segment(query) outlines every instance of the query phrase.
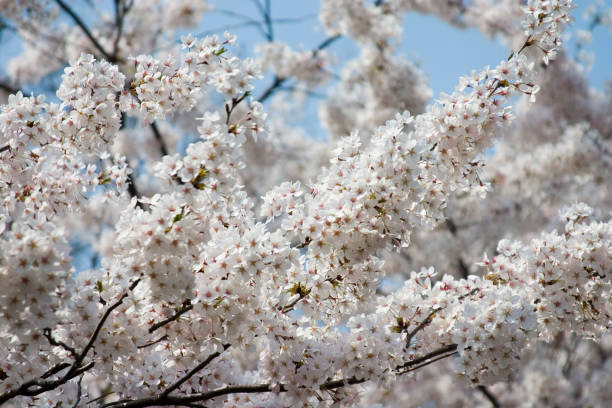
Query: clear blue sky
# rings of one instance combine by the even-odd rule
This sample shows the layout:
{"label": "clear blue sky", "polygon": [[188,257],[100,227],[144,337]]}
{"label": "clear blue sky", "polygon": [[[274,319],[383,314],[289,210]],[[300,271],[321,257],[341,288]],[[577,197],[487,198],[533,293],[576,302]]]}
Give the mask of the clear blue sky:
{"label": "clear blue sky", "polygon": [[[496,40],[489,40],[476,29],[461,30],[451,26],[433,17],[416,13],[409,13],[404,21],[402,45],[398,51],[410,59],[420,62],[423,70],[427,74],[435,96],[442,92],[451,92],[457,83],[459,77],[488,65],[495,65],[509,54],[509,50]],[[273,18],[283,18],[303,16],[311,16],[300,23],[282,24],[276,26],[275,38],[295,46],[303,45],[305,49],[312,49],[326,37],[316,18],[319,1],[271,0]],[[586,50],[595,52],[595,60],[592,71],[588,75],[592,87],[601,88],[604,82],[612,80],[612,33],[602,26],[598,26],[593,33],[593,42]],[[249,55],[254,44],[264,40],[260,33],[254,27],[244,27],[231,30],[238,35],[243,55]],[[252,16],[259,16],[251,0],[226,0],[218,2],[220,10],[231,10]],[[216,11],[206,16],[202,24],[203,30],[215,29],[237,21]],[[336,42],[330,49],[342,59],[356,56],[356,48],[350,40]],[[573,13],[576,20],[571,30],[587,28],[589,22],[583,19],[583,12],[592,1],[577,0],[578,7]],[[571,40],[567,43],[571,51],[575,53],[575,44]],[[612,8],[612,0],[607,0],[608,6]]]}
{"label": "clear blue sky", "polygon": [[[493,65],[508,55],[508,50],[497,41],[487,39],[475,29],[461,30],[450,26],[433,17],[409,12],[404,22],[404,30],[402,44],[399,51],[411,60],[419,62],[423,70],[427,75],[435,97],[441,92],[449,92],[453,90],[459,77],[488,65]],[[305,17],[302,21],[275,25],[275,38],[295,46],[302,46],[306,49],[313,48],[327,37],[318,23],[317,14],[319,2],[315,0],[271,0],[273,19]],[[238,35],[240,56],[251,56],[254,44],[265,40],[258,30],[251,26],[238,26],[241,19],[224,14],[223,10],[260,18],[252,0],[208,0],[218,10],[207,14],[198,29],[192,31],[199,33],[213,31],[222,32],[223,28],[230,27],[230,31]],[[593,43],[585,49],[595,52],[595,61],[592,69],[588,76],[592,86],[601,89],[605,81],[612,80],[612,33],[602,26],[598,26],[593,33]],[[19,52],[20,45],[10,33],[4,33],[0,45],[0,73],[4,72],[6,61]],[[357,55],[357,49],[351,40],[344,39],[335,43],[330,49],[341,61]],[[576,19],[572,29],[586,28],[589,23],[582,18],[584,10],[592,1],[577,0],[578,7],[573,14]],[[70,3],[87,21],[94,17],[82,0],[75,0]],[[574,45],[571,39],[568,43],[571,51],[575,53]],[[603,4],[612,8],[612,0],[605,0]],[[106,2],[107,9],[111,11],[110,2]],[[99,6],[105,2],[94,2]]]}

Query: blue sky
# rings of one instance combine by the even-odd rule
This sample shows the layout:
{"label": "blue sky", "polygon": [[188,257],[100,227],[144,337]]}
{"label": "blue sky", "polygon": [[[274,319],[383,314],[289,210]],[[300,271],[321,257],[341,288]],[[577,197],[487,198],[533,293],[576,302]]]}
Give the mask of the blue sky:
{"label": "blue sky", "polygon": [[[416,13],[408,13],[403,24],[404,31],[401,46],[398,52],[419,64],[427,75],[435,97],[441,92],[451,92],[457,83],[459,77],[488,65],[494,65],[508,55],[508,49],[495,39],[491,40],[485,37],[475,29],[461,30],[444,23],[433,17]],[[317,15],[319,0],[271,0],[273,19],[304,17],[300,22],[275,25],[275,38],[295,46],[310,50],[327,37],[318,22]],[[253,45],[266,40],[254,26],[239,26],[240,18],[227,15],[226,11],[238,13],[255,18],[260,18],[252,0],[208,0],[217,10],[206,14],[200,26],[192,31],[197,34],[216,30],[221,33],[224,28],[230,26],[231,32],[238,35],[239,49],[235,51],[242,57],[252,55]],[[592,86],[601,89],[605,81],[612,80],[612,33],[602,26],[598,26],[593,32],[593,43],[585,49],[595,53],[595,62],[588,76]],[[19,52],[20,45],[10,33],[4,33],[0,46],[0,72],[4,72],[6,61]],[[350,39],[342,39],[329,48],[342,61],[357,55],[357,48]],[[585,8],[593,1],[577,0],[578,8],[574,10],[575,22],[571,30],[587,28],[589,22],[582,18]],[[84,5],[83,0],[70,1],[73,8],[87,20],[94,18],[90,8]],[[575,55],[575,45],[571,39],[567,44]],[[602,3],[607,7],[612,7],[612,0],[606,0]],[[108,6],[109,13],[111,1],[95,3]],[[266,86],[260,83],[262,89]]]}
{"label": "blue sky", "polygon": [[[428,77],[435,96],[442,92],[449,92],[453,90],[460,76],[468,74],[475,69],[479,69],[487,65],[495,65],[502,59],[507,57],[509,50],[495,39],[491,40],[485,37],[476,29],[461,30],[451,26],[433,17],[416,13],[408,13],[404,21],[402,44],[398,52],[419,63]],[[312,49],[326,37],[316,18],[319,1],[271,0],[273,18],[283,18],[303,16],[311,16],[300,23],[280,24],[275,27],[275,38],[295,46],[301,46],[305,49]],[[593,43],[585,49],[595,53],[595,60],[592,71],[587,75],[593,87],[601,88],[605,81],[612,80],[612,33],[602,26],[598,26],[593,32]],[[238,37],[243,55],[250,55],[253,44],[265,40],[254,27],[245,27],[232,30]],[[259,16],[251,0],[226,0],[219,2],[218,10],[232,10],[251,16]],[[235,18],[231,18],[219,12],[212,12],[206,16],[201,26],[205,30],[212,29],[237,22]],[[357,49],[351,40],[345,39],[336,43],[329,49],[341,59],[357,56]],[[577,0],[578,7],[573,13],[575,20],[571,30],[586,29],[590,21],[583,20],[583,14],[590,1]],[[571,39],[567,44],[575,55],[575,43]],[[612,8],[612,0],[607,0],[606,5]]]}

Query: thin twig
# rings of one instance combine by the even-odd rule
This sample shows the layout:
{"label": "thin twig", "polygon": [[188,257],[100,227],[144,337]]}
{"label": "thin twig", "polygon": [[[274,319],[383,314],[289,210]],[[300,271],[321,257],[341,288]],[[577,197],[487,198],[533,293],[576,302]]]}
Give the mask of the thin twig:
{"label": "thin twig", "polygon": [[[0,395],[0,405],[7,401],[19,396],[35,396],[54,389],[66,383],[70,380],[81,375],[91,369],[94,365],[93,361],[83,365],[84,360],[97,338],[103,326],[113,310],[120,306],[124,300],[134,289],[140,281],[139,278],[132,283],[127,291],[112,305],[108,308],[100,320],[84,349],[79,353],[75,352],[73,364],[63,363],[57,364],[46,372],[39,378],[32,379],[23,383],[17,388]],[[61,372],[64,368],[69,368],[66,374],[55,380],[44,380],[52,375]]]}
{"label": "thin twig", "polygon": [[433,351],[423,356],[419,357],[407,362],[402,365],[396,367],[396,372],[401,373],[405,369],[413,367],[429,360],[440,355],[453,352],[452,353],[456,352],[457,348],[457,344],[451,344],[438,349]]}
{"label": "thin twig", "polygon": [[144,344],[136,347],[139,349],[142,349],[148,347],[149,347],[163,341],[168,339],[168,335],[166,334],[155,340]]}
{"label": "thin twig", "polygon": [[128,294],[133,291],[140,281],[140,277],[131,284],[128,290],[123,293],[119,299],[107,309],[97,325],[86,346],[78,356],[75,361],[81,363],[91,349],[106,321],[112,312],[121,305],[126,297],[130,295]]}
{"label": "thin twig", "polygon": [[[282,78],[275,75],[273,82],[262,94],[257,100],[262,103],[272,95],[288,78]],[[334,42],[340,38],[340,35],[335,35],[326,39],[313,50],[313,57],[320,51],[330,46]]]}
{"label": "thin twig", "polygon": [[113,59],[118,60],[117,56],[119,51],[119,44],[123,31],[125,16],[128,12],[133,4],[132,2],[126,3],[122,0],[115,0],[115,19],[117,31],[113,44],[113,51],[112,55]]}
{"label": "thin twig", "polygon": [[437,307],[439,308],[434,308],[422,322],[415,328],[410,332],[408,334],[406,340],[406,348],[410,348],[410,343],[411,341],[417,333],[431,323],[432,320],[434,315],[442,309],[442,308]]}
{"label": "thin twig", "polygon": [[228,343],[223,346],[223,351],[218,351],[210,355],[203,361],[174,383],[165,389],[160,395],[162,397],[168,396],[171,392],[177,389],[184,383],[190,379],[194,375],[204,368],[213,360],[220,355],[224,351],[231,346]]}
{"label": "thin twig", "polygon": [[173,315],[170,317],[152,325],[148,330],[149,333],[152,333],[169,323],[178,319],[182,315],[187,312],[193,309],[193,305],[189,299],[188,299],[183,302],[182,307]]}
{"label": "thin twig", "polygon": [[155,121],[150,124],[150,128],[152,129],[154,136],[158,143],[160,147],[160,151],[162,155],[162,156],[166,156],[169,154],[168,151],[167,147],[164,141],[157,125]]}
{"label": "thin twig", "polygon": [[76,408],[79,406],[82,395],[82,382],[84,374],[83,375],[82,373],[77,382],[77,397],[75,403],[72,408]]}
{"label": "thin twig", "polygon": [[79,16],[62,0],[55,0],[58,5],[65,11],[82,30],[84,33],[90,40],[98,51],[110,62],[116,62],[116,59],[106,51],[92,34],[90,30]]}
{"label": "thin twig", "polygon": [[70,353],[72,357],[76,357],[77,353],[75,349],[61,341],[57,341],[52,335],[51,330],[50,328],[44,328],[43,331],[43,335],[48,341],[51,345],[56,346],[62,347],[62,348]]}
{"label": "thin twig", "polygon": [[485,386],[481,385],[480,384],[477,388],[491,403],[494,408],[500,408],[501,406],[499,402],[496,398]]}
{"label": "thin twig", "polygon": [[398,375],[401,375],[421,368],[431,364],[438,361],[449,357],[459,353],[456,351],[453,352],[449,352],[448,354],[441,355],[435,358],[428,360],[425,362],[421,364],[412,367],[403,371],[399,372],[398,371]]}

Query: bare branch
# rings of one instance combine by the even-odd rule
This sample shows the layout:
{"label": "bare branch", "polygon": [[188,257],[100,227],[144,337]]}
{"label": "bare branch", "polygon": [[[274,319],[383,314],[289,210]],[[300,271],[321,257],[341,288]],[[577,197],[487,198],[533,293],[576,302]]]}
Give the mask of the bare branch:
{"label": "bare branch", "polygon": [[148,347],[149,347],[163,341],[168,339],[168,335],[166,334],[156,340],[149,342],[139,346],[137,346],[138,349],[142,349]]}
{"label": "bare branch", "polygon": [[[218,351],[209,355],[206,359],[191,370],[181,378],[162,392],[161,397],[167,396],[173,391],[177,389],[194,375],[207,366],[208,364],[222,353],[222,351]],[[230,346],[230,344],[224,344],[223,347],[223,351],[227,350]]]}
{"label": "bare branch", "polygon": [[72,364],[66,362],[62,362],[57,364],[48,370],[43,374],[41,376],[42,379],[45,379],[61,371],[66,368],[70,367],[71,365]]}
{"label": "bare branch", "polygon": [[132,5],[134,3],[132,2],[125,3],[125,0],[114,0],[115,8],[115,23],[117,31],[113,44],[113,48],[112,55],[113,59],[118,60],[117,55],[119,50],[118,47],[121,37],[123,33],[123,28],[125,17]]}
{"label": "bare branch", "polygon": [[45,328],[44,327],[43,332],[44,337],[48,340],[51,345],[61,347],[70,353],[72,357],[76,357],[77,353],[75,349],[61,341],[57,341],[52,335],[51,330],[50,328]]}
{"label": "bare branch", "polygon": [[153,132],[155,138],[159,144],[161,154],[164,156],[169,155],[168,150],[157,125],[155,121],[150,124],[150,127]]}
{"label": "bare branch", "polygon": [[[275,75],[273,82],[262,94],[257,100],[262,103],[272,95],[288,78],[281,78]],[[342,36],[338,35],[335,35],[326,39],[313,50],[313,55],[316,55],[316,53],[330,46],[334,42]]]}
{"label": "bare branch", "polygon": [[54,0],[73,20],[82,30],[86,36],[87,36],[98,51],[110,62],[116,62],[116,58],[115,58],[106,51],[92,34],[90,30],[79,16],[62,0]]}
{"label": "bare branch", "polygon": [[415,328],[410,332],[408,334],[406,340],[406,348],[410,348],[410,343],[411,341],[417,333],[431,323],[432,320],[434,315],[442,309],[442,308],[437,307],[439,308],[434,308],[422,322]]}
{"label": "bare branch", "polygon": [[193,305],[189,299],[188,299],[183,302],[182,307],[172,316],[159,322],[154,324],[148,329],[149,333],[152,333],[169,323],[178,319],[182,315],[187,312],[193,309]]}
{"label": "bare branch", "polygon": [[82,382],[84,373],[83,375],[82,373],[77,382],[77,396],[74,406],[73,404],[73,408],[77,408],[79,406],[82,395]]}
{"label": "bare branch", "polygon": [[501,406],[499,402],[495,396],[484,386],[480,384],[477,388],[491,403],[494,408],[500,408]]}
{"label": "bare branch", "polygon": [[[444,358],[454,354],[457,352],[457,344],[451,344],[438,349],[433,351],[423,356],[416,358],[397,367],[396,368],[396,373],[401,374],[416,369],[415,366],[417,366],[417,368],[421,367],[420,363],[424,363],[431,359],[444,354],[449,353],[451,354],[444,356]],[[406,369],[410,370],[402,371]]]}
{"label": "bare branch", "polygon": [[[98,323],[87,344],[80,353],[73,352],[74,361],[70,364],[65,362],[57,364],[51,368],[40,377],[24,382],[17,388],[0,395],[0,405],[7,401],[19,396],[35,396],[54,389],[81,375],[95,366],[93,361],[83,365],[84,360],[97,338],[104,324],[114,309],[120,306],[124,300],[140,281],[139,278],[132,283],[127,291],[112,305],[108,308]],[[70,368],[64,375],[54,380],[44,380],[47,378],[67,368]],[[54,340],[49,329],[49,335],[48,339]]]}
{"label": "bare branch", "polygon": [[437,358],[430,359],[423,363],[412,367],[403,371],[398,373],[398,375],[404,374],[421,368],[426,366],[443,359],[447,358],[456,354],[458,353],[455,350],[454,352],[450,352],[447,354],[438,356]]}
{"label": "bare branch", "polygon": [[15,94],[20,91],[19,90],[19,89],[13,86],[8,83],[4,82],[0,82],[0,89],[1,89],[9,93],[10,94]]}

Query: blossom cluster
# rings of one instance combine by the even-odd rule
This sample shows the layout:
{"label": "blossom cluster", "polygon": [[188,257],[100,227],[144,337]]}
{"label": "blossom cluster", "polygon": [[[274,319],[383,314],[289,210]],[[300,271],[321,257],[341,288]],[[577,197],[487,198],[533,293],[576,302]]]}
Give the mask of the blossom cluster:
{"label": "blossom cluster", "polygon": [[238,98],[253,88],[251,81],[259,75],[259,68],[252,59],[243,60],[226,55],[227,48],[235,42],[235,38],[226,33],[223,42],[215,36],[197,40],[190,36],[183,38],[183,47],[188,50],[183,57],[181,64],[176,65],[172,59],[158,60],[150,56],[142,55],[133,60],[135,73],[128,90],[123,91],[120,99],[122,110],[131,115],[138,115],[146,122],[164,118],[170,113],[180,109],[189,111],[200,100],[202,93],[199,91],[209,85],[227,99]]}
{"label": "blossom cluster", "polygon": [[294,77],[296,80],[304,82],[307,86],[312,87],[323,84],[329,80],[330,74],[327,68],[330,63],[330,58],[325,50],[307,51],[298,52],[293,50],[286,44],[275,42],[269,42],[259,46],[257,51],[261,54],[260,61],[262,68],[269,68],[280,78],[285,78]]}
{"label": "blossom cluster", "polygon": [[[62,104],[47,104],[37,96],[11,95],[0,116],[2,206],[0,246],[0,403],[12,399],[19,405],[88,405],[96,400],[108,407],[121,404],[160,405],[201,403],[222,407],[360,405],[361,394],[355,383],[389,389],[408,373],[445,358],[466,384],[486,386],[515,377],[542,342],[560,339],[565,334],[597,339],[611,329],[612,224],[583,203],[562,210],[564,228],[498,243],[495,257],[481,261],[481,274],[458,278],[427,268],[406,274],[406,282],[387,292],[380,287],[390,252],[410,247],[413,232],[446,225],[455,236],[457,227],[447,215],[457,192],[475,201],[489,187],[481,178],[486,152],[513,118],[508,102],[522,94],[533,100],[539,89],[536,67],[556,54],[572,1],[527,1],[524,41],[507,60],[461,79],[456,90],[425,109],[430,90],[421,84],[422,74],[410,63],[395,58],[391,39],[399,34],[399,12],[411,9],[440,14],[457,25],[462,12],[456,3],[401,0],[374,3],[325,0],[320,17],[330,34],[348,34],[366,45],[361,60],[350,63],[333,95],[345,95],[325,106],[336,148],[307,157],[332,158],[310,181],[303,175],[267,188],[277,173],[258,184],[248,161],[257,162],[257,142],[285,153],[293,141],[281,140],[285,124],[277,119],[270,128],[262,104],[249,98],[260,69],[255,61],[230,55],[235,37],[183,38],[184,55],[142,55],[138,40],[125,48],[137,57],[112,52],[117,66],[84,53],[65,69],[57,95]],[[154,135],[160,145],[174,137],[163,119],[200,107],[196,136],[184,146],[161,149],[161,160],[146,163],[147,191],[130,175],[139,158],[114,156],[137,130],[125,131],[125,114],[136,116],[155,134],[167,129],[171,136]],[[518,164],[513,185],[529,177],[548,182],[534,170],[554,173],[554,162],[573,157],[575,161],[605,153],[609,143],[596,126],[571,123],[560,143],[545,145]],[[323,52],[297,53],[277,42],[263,46],[264,59],[280,79],[294,77],[311,85],[323,82],[327,57]],[[98,257],[90,269],[75,274],[68,241],[78,240],[77,215],[96,220]],[[181,0],[169,11],[185,26],[208,7],[202,1],[192,8]],[[522,374],[520,387],[550,391],[554,386]],[[594,401],[605,393],[604,381],[588,378]],[[552,361],[540,369],[560,379],[564,370]],[[212,88],[223,101],[213,108],[204,99]],[[545,153],[550,157],[538,168],[529,166]],[[345,119],[335,130],[332,125],[334,114]],[[603,375],[610,364],[603,363],[597,372]],[[351,108],[362,118],[348,119]]]}

